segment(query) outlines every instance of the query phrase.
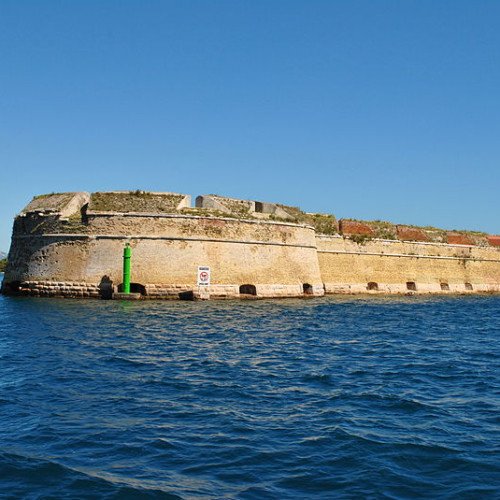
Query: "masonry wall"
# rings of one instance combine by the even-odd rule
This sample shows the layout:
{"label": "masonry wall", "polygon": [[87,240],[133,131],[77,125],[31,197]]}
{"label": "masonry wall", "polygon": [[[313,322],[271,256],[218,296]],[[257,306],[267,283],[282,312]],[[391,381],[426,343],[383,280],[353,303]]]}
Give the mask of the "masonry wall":
{"label": "masonry wall", "polygon": [[339,237],[318,236],[317,241],[319,265],[326,293],[410,293],[407,283],[415,283],[416,293],[437,293],[500,292],[500,252],[498,248],[416,242],[407,242],[384,240],[372,240],[360,245],[347,238]]}
{"label": "masonry wall", "polygon": [[[189,207],[188,196],[172,193],[113,192],[109,193],[63,193],[36,197],[15,220],[11,247],[2,292],[38,296],[105,297],[118,290],[122,279],[122,251],[127,242],[132,248],[132,286],[146,298],[176,298],[199,291],[196,283],[198,266],[210,266],[212,273],[211,286],[207,288],[212,299],[247,296],[268,297],[295,297],[328,293],[452,293],[500,292],[500,240],[498,236],[482,237],[439,231],[439,240],[453,244],[438,243],[427,230],[384,223],[363,223],[345,220],[340,223],[345,236],[316,234],[312,227],[295,223],[261,220],[241,211],[255,203],[216,197],[206,197],[224,202],[227,215]],[[305,213],[310,218],[294,219],[315,223],[318,231],[329,232],[337,222],[333,217]],[[385,238],[396,237],[396,232],[401,240],[375,239],[377,235]]]}
{"label": "masonry wall", "polygon": [[[122,254],[125,243],[130,242],[133,258],[132,281],[143,286],[145,295],[151,297],[178,297],[180,292],[198,289],[196,283],[198,266],[210,266],[212,275],[210,291],[212,296],[224,297],[239,296],[240,285],[250,284],[255,286],[258,297],[302,296],[304,283],[312,286],[312,294],[323,295],[323,289],[316,253],[314,230],[310,227],[284,223],[176,215],[88,213],[84,225],[75,228],[79,232],[67,232],[72,227],[43,218],[37,226],[35,218],[19,220],[15,227],[5,283],[13,283],[31,295],[77,295],[94,292],[104,283],[111,282],[115,288],[122,282]],[[38,229],[43,222],[44,229]]]}

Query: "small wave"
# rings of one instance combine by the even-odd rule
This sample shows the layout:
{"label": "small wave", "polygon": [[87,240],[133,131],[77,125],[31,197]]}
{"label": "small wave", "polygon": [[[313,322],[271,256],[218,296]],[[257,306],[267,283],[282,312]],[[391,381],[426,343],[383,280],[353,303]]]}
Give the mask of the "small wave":
{"label": "small wave", "polygon": [[328,374],[323,374],[320,373],[316,374],[307,374],[302,377],[302,381],[307,382],[317,383],[323,385],[328,385],[326,386],[332,385],[332,376]]}
{"label": "small wave", "polygon": [[103,358],[104,362],[112,365],[119,366],[137,368],[149,368],[154,367],[155,364],[151,362],[147,362],[140,360],[127,358],[119,356],[113,355],[115,356],[110,356]]}
{"label": "small wave", "polygon": [[117,498],[155,498],[169,500],[182,500],[182,497],[156,489],[128,485],[123,481],[113,481],[69,467],[48,459],[36,458],[13,453],[0,452],[0,493],[2,488],[15,498],[29,498],[35,490],[40,497],[51,496],[57,491],[57,498],[67,499],[96,497],[113,499]]}

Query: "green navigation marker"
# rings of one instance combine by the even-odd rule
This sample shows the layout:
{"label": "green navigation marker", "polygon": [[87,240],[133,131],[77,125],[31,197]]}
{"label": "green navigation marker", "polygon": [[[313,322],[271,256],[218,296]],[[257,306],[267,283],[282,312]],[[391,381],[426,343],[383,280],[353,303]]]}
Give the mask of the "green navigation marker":
{"label": "green navigation marker", "polygon": [[123,258],[123,293],[128,294],[130,293],[131,267],[131,249],[128,243],[127,243],[124,249]]}

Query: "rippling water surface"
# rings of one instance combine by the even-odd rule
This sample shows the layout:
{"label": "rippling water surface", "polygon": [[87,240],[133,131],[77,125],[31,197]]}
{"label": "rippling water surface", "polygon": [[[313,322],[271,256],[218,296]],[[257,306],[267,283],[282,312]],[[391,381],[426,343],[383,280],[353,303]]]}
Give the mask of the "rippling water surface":
{"label": "rippling water surface", "polygon": [[499,478],[499,365],[500,297],[412,298],[332,298],[307,300],[200,302],[122,302],[0,298],[0,496],[7,498],[236,498],[248,499],[325,498],[496,498]]}

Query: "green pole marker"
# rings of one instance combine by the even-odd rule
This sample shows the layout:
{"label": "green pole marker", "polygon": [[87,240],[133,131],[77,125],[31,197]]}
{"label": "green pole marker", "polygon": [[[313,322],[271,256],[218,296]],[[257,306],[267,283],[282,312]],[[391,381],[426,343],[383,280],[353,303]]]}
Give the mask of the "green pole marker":
{"label": "green pole marker", "polygon": [[131,265],[131,249],[128,242],[124,249],[123,258],[123,293],[130,294]]}

